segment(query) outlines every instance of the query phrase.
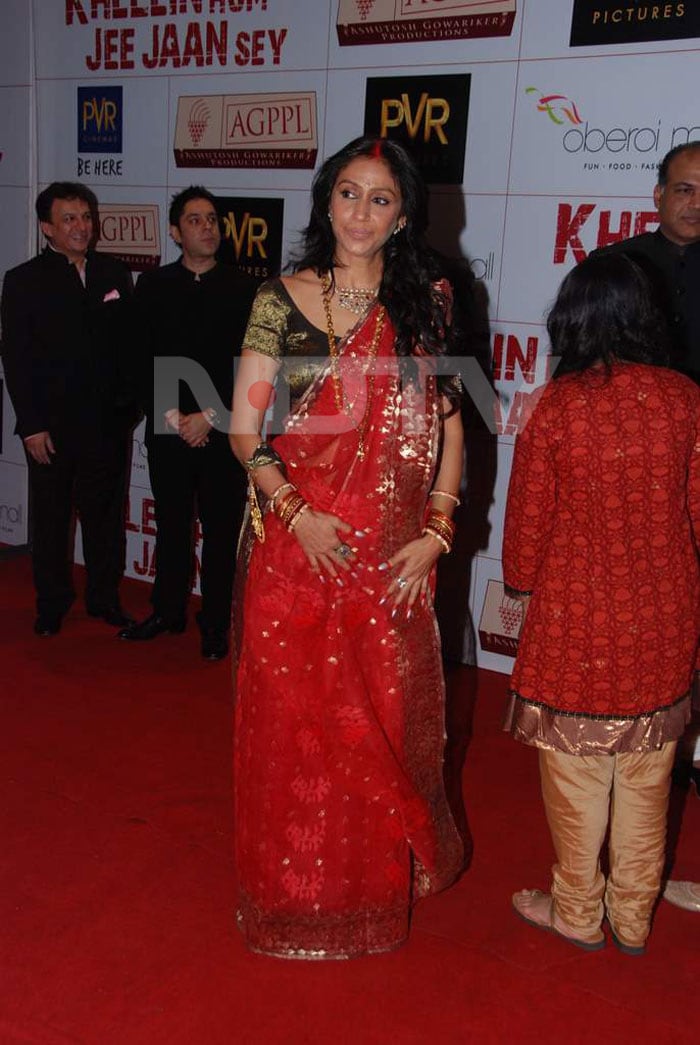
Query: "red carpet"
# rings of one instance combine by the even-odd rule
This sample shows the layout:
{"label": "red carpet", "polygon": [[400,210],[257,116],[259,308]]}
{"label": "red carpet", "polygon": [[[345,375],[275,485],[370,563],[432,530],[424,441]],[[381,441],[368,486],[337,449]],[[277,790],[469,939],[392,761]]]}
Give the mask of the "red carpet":
{"label": "red carpet", "polygon": [[[697,985],[700,974],[700,916],[660,904],[647,956],[629,959],[612,948],[590,955],[521,923],[510,910],[510,893],[521,887],[547,887],[551,850],[538,793],[536,755],[498,731],[506,679],[494,674],[459,668],[451,677],[451,719],[465,730],[473,714],[473,734],[464,769],[464,794],[475,849],[472,866],[457,887],[417,908],[410,945],[391,955],[330,964],[286,962],[247,954],[234,926],[234,886],[231,853],[231,710],[228,662],[208,665],[199,659],[196,629],[140,646],[117,642],[112,628],[88,618],[77,602],[58,637],[40,640],[32,634],[33,604],[28,560],[24,557],[0,562],[0,630],[2,685],[2,849],[0,891],[0,1045],[331,1045],[454,1043],[688,1043],[697,1041]],[[700,880],[700,801],[674,788],[675,876]],[[147,611],[148,587],[126,583],[123,602],[139,616]]]}

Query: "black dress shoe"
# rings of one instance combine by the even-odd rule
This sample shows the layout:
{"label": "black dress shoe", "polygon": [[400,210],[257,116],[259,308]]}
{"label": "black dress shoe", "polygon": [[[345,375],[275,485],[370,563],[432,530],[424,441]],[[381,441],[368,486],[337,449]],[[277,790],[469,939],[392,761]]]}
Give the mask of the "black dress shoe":
{"label": "black dress shoe", "polygon": [[101,619],[111,626],[122,628],[128,628],[136,624],[135,619],[123,611],[119,604],[105,609],[99,609],[89,608],[87,611],[89,616]]}
{"label": "black dress shoe", "polygon": [[185,620],[167,621],[158,614],[153,614],[141,622],[125,628],[118,633],[118,638],[133,641],[146,641],[151,640],[163,633],[179,634],[185,631],[186,624]]}
{"label": "black dress shoe", "polygon": [[46,637],[55,635],[60,631],[62,623],[62,615],[58,614],[44,613],[40,613],[36,618],[33,629],[35,634],[39,636]]}
{"label": "black dress shoe", "polygon": [[229,648],[228,635],[225,630],[215,629],[202,630],[201,647],[201,654],[204,659],[215,661],[221,660],[226,657]]}

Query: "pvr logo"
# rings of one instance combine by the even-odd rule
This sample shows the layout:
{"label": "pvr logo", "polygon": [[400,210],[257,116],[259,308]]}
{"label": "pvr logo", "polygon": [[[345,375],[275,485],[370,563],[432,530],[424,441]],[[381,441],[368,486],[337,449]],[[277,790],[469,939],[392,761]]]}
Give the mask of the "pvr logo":
{"label": "pvr logo", "polygon": [[233,211],[229,211],[223,218],[224,238],[232,243],[237,261],[254,258],[257,254],[260,258],[267,259],[265,244],[268,234],[268,224],[264,218],[252,216],[247,210],[239,220]]}
{"label": "pvr logo", "polygon": [[122,153],[123,88],[119,86],[108,86],[97,89],[93,87],[78,87],[78,153]]}
{"label": "pvr logo", "polygon": [[431,97],[425,90],[420,96],[414,113],[410,97],[407,92],[403,92],[399,98],[386,98],[381,101],[380,137],[391,137],[390,131],[404,126],[411,140],[417,140],[422,128],[422,141],[428,144],[433,134],[443,146],[449,144],[444,128],[450,117],[450,105],[446,98]]}
{"label": "pvr logo", "polygon": [[82,127],[84,133],[94,130],[98,133],[116,133],[116,122],[118,111],[116,102],[105,97],[94,97],[84,99],[82,105]]}

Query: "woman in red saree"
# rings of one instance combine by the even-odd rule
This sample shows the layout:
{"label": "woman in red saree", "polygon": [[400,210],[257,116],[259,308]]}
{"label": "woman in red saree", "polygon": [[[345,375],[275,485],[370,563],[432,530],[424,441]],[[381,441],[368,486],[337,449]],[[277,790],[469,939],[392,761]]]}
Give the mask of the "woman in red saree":
{"label": "woman in red saree", "polygon": [[[462,421],[449,402],[450,386],[426,364],[450,349],[449,292],[423,242],[425,195],[420,177],[405,151],[396,143],[368,138],[353,142],[325,163],[314,180],[312,217],[305,237],[305,252],[294,275],[263,285],[252,312],[234,395],[232,446],[251,476],[251,514],[241,543],[242,616],[236,640],[235,841],[240,894],[238,921],[250,949],[289,958],[346,958],[393,949],[406,940],[412,901],[454,882],[463,864],[462,846],[448,807],[442,779],[444,686],[431,586],[436,558],[450,547],[462,465]],[[274,380],[292,399],[278,436],[263,443],[261,431]],[[399,357],[415,369],[400,373]]]}

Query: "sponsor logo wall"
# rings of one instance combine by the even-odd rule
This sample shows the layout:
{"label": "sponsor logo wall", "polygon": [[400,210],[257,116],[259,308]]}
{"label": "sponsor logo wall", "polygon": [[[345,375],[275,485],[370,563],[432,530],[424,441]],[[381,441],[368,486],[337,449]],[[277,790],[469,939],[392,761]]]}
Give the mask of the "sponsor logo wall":
{"label": "sponsor logo wall", "polygon": [[[36,241],[31,215],[33,188],[56,178],[81,179],[94,188],[101,202],[100,247],[124,259],[135,272],[174,260],[179,255],[168,234],[167,211],[173,191],[200,182],[217,195],[224,236],[222,256],[262,280],[280,270],[307,221],[311,178],[321,159],[367,129],[399,138],[414,150],[431,186],[431,237],[447,256],[465,258],[478,280],[480,306],[492,325],[485,342],[493,361],[493,387],[471,359],[463,364],[464,381],[475,402],[474,425],[470,425],[472,505],[465,515],[479,552],[465,569],[480,664],[508,672],[517,643],[517,610],[503,596],[500,560],[504,509],[515,438],[549,372],[544,317],[565,272],[593,248],[657,226],[652,197],[656,164],[670,146],[700,136],[696,81],[700,26],[699,4],[672,0],[381,0],[224,0],[35,0],[33,27],[22,5],[15,0],[0,9],[0,60],[7,71],[0,94],[0,196],[9,220],[0,250],[4,269],[24,259]],[[129,575],[152,578],[155,524],[141,429],[135,433],[127,535]],[[0,480],[1,526],[26,524],[26,504],[16,513],[14,476],[23,472],[22,451],[11,430],[10,409],[6,398]],[[30,158],[30,53],[36,53],[37,156]]]}

